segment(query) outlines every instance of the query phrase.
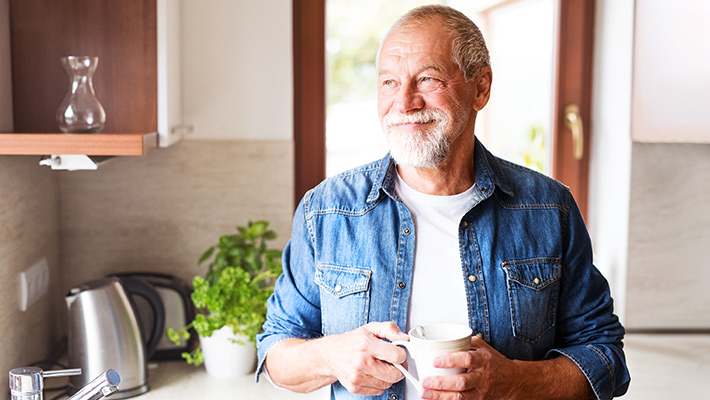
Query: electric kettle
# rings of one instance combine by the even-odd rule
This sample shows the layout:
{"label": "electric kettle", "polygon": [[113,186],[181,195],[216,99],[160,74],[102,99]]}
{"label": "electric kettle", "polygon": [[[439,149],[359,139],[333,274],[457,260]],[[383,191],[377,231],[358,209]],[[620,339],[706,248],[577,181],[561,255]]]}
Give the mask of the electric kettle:
{"label": "electric kettle", "polygon": [[[121,377],[121,390],[112,395],[113,399],[132,397],[146,392],[150,389],[147,380],[147,362],[161,338],[164,331],[165,315],[162,301],[157,291],[149,284],[139,279],[110,277],[88,282],[70,290],[66,297],[69,312],[68,327],[68,365],[82,369],[81,375],[72,376],[69,381],[70,392],[75,392],[89,383],[93,377],[108,369],[115,369]],[[149,339],[144,339],[142,335],[142,324],[131,297],[139,296],[145,299],[153,310],[154,322]]]}

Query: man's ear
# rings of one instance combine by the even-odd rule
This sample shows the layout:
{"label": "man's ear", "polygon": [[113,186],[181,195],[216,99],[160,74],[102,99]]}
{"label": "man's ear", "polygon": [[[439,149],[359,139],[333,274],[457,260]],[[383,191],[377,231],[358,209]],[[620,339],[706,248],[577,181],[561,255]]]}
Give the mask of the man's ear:
{"label": "man's ear", "polygon": [[474,100],[472,106],[476,111],[482,110],[489,100],[492,80],[492,71],[490,66],[484,66],[474,79]]}

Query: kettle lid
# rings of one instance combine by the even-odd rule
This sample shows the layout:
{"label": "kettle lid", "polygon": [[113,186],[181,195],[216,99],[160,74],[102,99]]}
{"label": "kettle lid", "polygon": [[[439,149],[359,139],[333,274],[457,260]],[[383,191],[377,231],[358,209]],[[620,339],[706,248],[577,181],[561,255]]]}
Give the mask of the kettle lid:
{"label": "kettle lid", "polygon": [[[86,282],[74,287],[68,291],[65,297],[67,307],[71,308],[73,303],[79,298],[87,296],[90,291],[118,290],[122,291],[122,287],[120,283],[120,279],[113,277],[107,277]],[[82,293],[88,293],[82,297]],[[113,286],[113,289],[110,289],[109,286]]]}
{"label": "kettle lid", "polygon": [[109,277],[105,278],[102,278],[82,283],[70,289],[66,296],[72,296],[80,293],[85,291],[97,289],[110,284],[114,282],[120,282],[119,278],[113,277]]}

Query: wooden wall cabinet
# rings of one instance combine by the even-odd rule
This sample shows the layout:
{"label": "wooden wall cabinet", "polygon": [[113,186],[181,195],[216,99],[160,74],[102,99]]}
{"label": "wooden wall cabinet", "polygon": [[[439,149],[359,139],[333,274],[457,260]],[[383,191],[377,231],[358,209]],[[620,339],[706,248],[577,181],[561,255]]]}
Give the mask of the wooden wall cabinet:
{"label": "wooden wall cabinet", "polygon": [[[10,0],[10,12],[14,133],[0,134],[0,154],[78,154],[108,156],[119,155],[142,155],[156,147],[167,147],[181,139],[181,119],[179,34],[180,2],[175,0]],[[90,55],[99,57],[99,64],[93,78],[95,91],[107,114],[105,128],[98,134],[60,134],[54,115],[68,89],[69,81],[59,60],[66,55]]]}

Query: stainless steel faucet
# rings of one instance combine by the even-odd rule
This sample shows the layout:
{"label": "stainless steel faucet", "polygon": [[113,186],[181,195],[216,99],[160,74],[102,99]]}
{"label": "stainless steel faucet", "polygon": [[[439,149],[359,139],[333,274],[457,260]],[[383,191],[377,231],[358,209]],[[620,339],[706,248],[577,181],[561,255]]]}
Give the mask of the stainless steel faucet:
{"label": "stainless steel faucet", "polygon": [[[53,377],[77,375],[81,374],[81,368],[60,370],[44,371],[40,368],[36,367],[23,367],[14,369],[9,372],[9,383],[11,395],[11,400],[43,400],[44,377]],[[120,381],[120,376],[114,369],[108,369],[90,382],[67,400],[97,400],[111,395],[119,390],[118,385]]]}

